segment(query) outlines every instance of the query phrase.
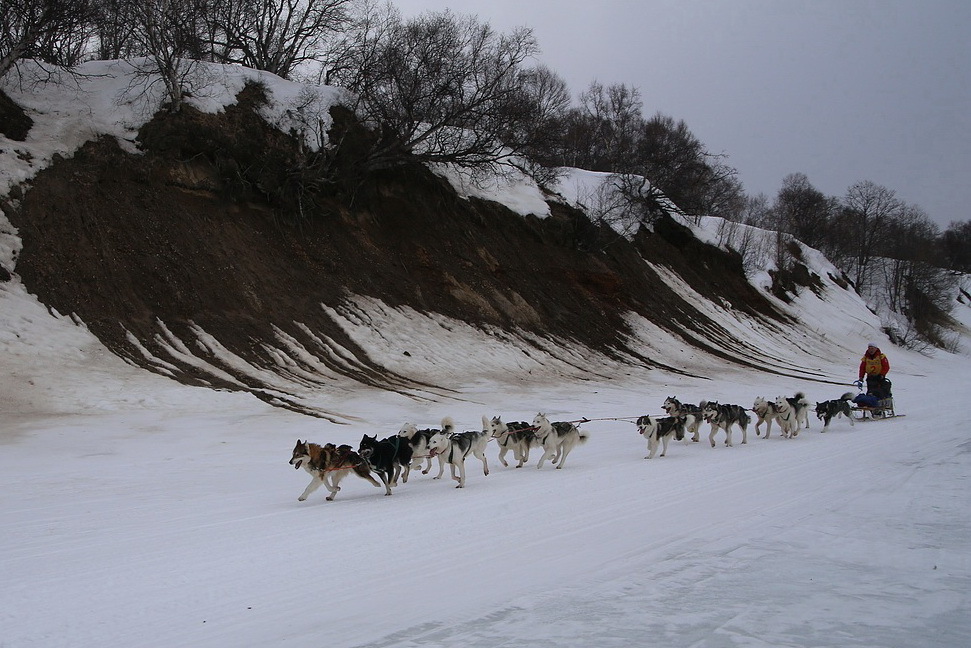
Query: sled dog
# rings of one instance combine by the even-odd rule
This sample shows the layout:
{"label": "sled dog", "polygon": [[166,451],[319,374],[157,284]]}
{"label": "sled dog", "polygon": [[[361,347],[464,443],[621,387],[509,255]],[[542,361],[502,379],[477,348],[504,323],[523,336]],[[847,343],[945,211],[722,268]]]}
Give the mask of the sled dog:
{"label": "sled dog", "polygon": [[[297,439],[290,462],[296,469],[303,468],[312,476],[312,480],[297,500],[303,501],[323,484],[331,493],[326,499],[332,502],[340,488],[339,483],[352,472],[367,480],[377,487],[382,486],[373,477],[366,461],[348,445],[335,446],[332,442],[322,446]],[[386,495],[391,495],[390,485],[385,481]]]}
{"label": "sled dog", "polygon": [[489,418],[483,415],[483,429],[489,430],[492,438],[497,439],[499,446],[498,458],[502,465],[508,467],[505,455],[511,450],[518,463],[515,468],[520,468],[528,462],[530,448],[539,446],[534,427],[525,422],[503,422],[500,417]]}
{"label": "sled dog", "polygon": [[487,458],[485,452],[491,433],[487,430],[481,431],[469,431],[458,433],[447,433],[440,431],[433,434],[429,441],[429,448],[434,452],[442,456],[444,461],[449,464],[452,479],[458,482],[457,488],[463,488],[466,480],[465,461],[469,455],[474,456],[482,461],[484,476],[489,474]]}
{"label": "sled dog", "polygon": [[547,459],[551,459],[551,463],[556,464],[557,469],[562,468],[569,453],[578,445],[586,442],[590,436],[571,422],[550,422],[545,414],[539,412],[533,421],[539,443],[543,447],[544,452],[538,463],[538,468],[542,468],[543,464]]}
{"label": "sled dog", "polygon": [[636,422],[640,434],[647,439],[649,454],[644,458],[649,459],[654,458],[660,443],[662,446],[661,457],[665,456],[670,438],[673,436],[677,439],[683,439],[685,428],[685,417],[679,416],[671,416],[660,418],[653,418],[647,414],[638,418]]}
{"label": "sled dog", "polygon": [[406,483],[407,481],[413,454],[409,441],[396,435],[379,441],[376,436],[363,435],[357,453],[365,459],[372,470],[382,476],[391,487],[397,487],[399,478]]}
{"label": "sled dog", "polygon": [[793,397],[786,398],[787,402],[791,405],[795,412],[797,424],[801,427],[809,428],[809,417],[810,403],[802,391],[796,393]]}
{"label": "sled dog", "polygon": [[755,428],[758,437],[760,434],[760,427],[763,423],[767,423],[765,439],[769,438],[771,431],[773,421],[776,421],[779,414],[774,401],[770,401],[760,396],[756,398],[752,408],[757,417]]}
{"label": "sled dog", "polygon": [[781,396],[776,398],[775,404],[778,413],[777,418],[783,438],[793,438],[798,435],[800,427],[796,410],[788,398]]}
{"label": "sled dog", "polygon": [[444,473],[444,458],[430,449],[429,442],[434,433],[441,432],[448,434],[454,432],[454,423],[450,416],[442,418],[441,429],[418,429],[414,423],[406,422],[399,431],[400,436],[408,439],[412,447],[412,462],[407,471],[420,469],[424,459],[426,467],[422,470],[422,474],[428,474],[431,469],[433,457],[437,457],[439,465],[439,473],[434,479],[439,479]]}
{"label": "sled dog", "polygon": [[840,398],[816,403],[815,411],[818,419],[824,422],[822,432],[826,431],[832,419],[836,418],[840,415],[846,416],[849,419],[851,426],[854,425],[854,418],[851,411],[850,403],[856,395],[851,392],[846,392]]}
{"label": "sled dog", "polygon": [[742,444],[747,444],[747,429],[750,418],[743,406],[731,404],[720,404],[716,402],[707,402],[702,411],[702,416],[711,426],[711,431],[709,435],[709,440],[711,447],[715,447],[715,435],[719,429],[723,429],[726,434],[725,446],[732,447],[732,428],[735,424],[742,430]]}
{"label": "sled dog", "polygon": [[703,418],[703,411],[706,401],[702,401],[699,405],[685,403],[681,403],[675,396],[668,396],[661,407],[669,416],[685,418],[685,430],[682,430],[676,440],[683,440],[686,430],[692,434],[691,442],[699,442],[699,428]]}

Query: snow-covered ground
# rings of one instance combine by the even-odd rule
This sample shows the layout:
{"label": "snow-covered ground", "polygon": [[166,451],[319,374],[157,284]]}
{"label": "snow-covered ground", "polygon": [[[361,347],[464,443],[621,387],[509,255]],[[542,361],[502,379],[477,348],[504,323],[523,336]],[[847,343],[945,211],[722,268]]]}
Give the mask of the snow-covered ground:
{"label": "snow-covered ground", "polygon": [[[703,303],[704,312],[724,327],[725,352],[768,370],[744,369],[698,352],[647,322],[631,319],[634,343],[673,371],[649,370],[539,340],[550,347],[546,355],[509,337],[354,296],[345,307],[347,332],[382,365],[441,388],[382,393],[335,378],[333,387],[299,395],[334,415],[327,421],[271,407],[249,395],[186,387],[130,366],[111,354],[69,316],[50,313],[14,278],[0,287],[0,647],[105,646],[490,647],[501,646],[965,646],[971,644],[971,448],[964,409],[971,377],[966,340],[959,354],[918,355],[891,346],[879,332],[879,320],[858,297],[825,279],[828,261],[807,256],[826,287],[780,307],[798,322],[787,328],[747,319],[718,304]],[[487,477],[473,459],[466,488],[415,474],[390,497],[362,480],[349,477],[335,502],[325,502],[323,490],[298,503],[309,476],[287,465],[295,439],[356,444],[363,434],[393,435],[406,420],[428,428],[450,415],[462,429],[478,428],[483,414],[528,421],[540,410],[555,420],[592,419],[582,425],[592,438],[572,453],[565,468],[502,468],[491,445]],[[645,460],[646,443],[628,418],[659,413],[664,397],[741,403],[803,391],[816,402],[848,392],[868,340],[878,340],[890,357],[899,419],[853,425],[841,418],[823,435],[817,420],[793,440],[735,437],[735,447],[673,442],[666,457]],[[58,149],[58,124],[82,139],[99,130],[129,138],[134,126],[32,88],[35,129],[27,143],[4,145],[0,163],[12,184],[30,177]],[[0,215],[0,262],[13,273],[20,239]],[[969,305],[959,303],[954,315],[971,324]],[[123,103],[102,107],[134,120]],[[714,229],[702,222],[697,232],[714,242]],[[83,113],[108,125],[71,122]],[[658,272],[682,291],[680,280],[659,266]],[[107,84],[105,75],[80,82]]]}
{"label": "snow-covered ground", "polygon": [[348,478],[335,502],[325,502],[323,490],[298,503],[309,476],[286,464],[296,438],[356,444],[363,434],[391,435],[407,420],[433,427],[447,414],[466,430],[478,427],[483,413],[521,421],[541,410],[558,420],[623,418],[658,412],[666,395],[742,403],[803,389],[812,401],[838,397],[855,376],[857,355],[816,368],[826,382],[787,378],[711,364],[705,380],[634,369],[611,380],[466,381],[451,394],[401,395],[348,386],[325,397],[350,423],[339,425],[272,408],[250,396],[185,387],[131,367],[105,351],[82,326],[47,313],[16,281],[0,285],[0,574],[0,645],[7,646],[577,646],[965,646],[971,638],[971,509],[968,496],[971,454],[963,408],[971,372],[965,355],[925,357],[890,348],[897,407],[906,417],[851,426],[841,418],[823,435],[817,420],[794,440],[750,436],[746,445],[673,443],[666,457],[645,461],[646,446],[630,421],[593,420],[582,427],[592,435],[562,469],[503,468],[491,445],[489,476],[472,460],[466,489],[416,474],[390,497],[361,480]]}

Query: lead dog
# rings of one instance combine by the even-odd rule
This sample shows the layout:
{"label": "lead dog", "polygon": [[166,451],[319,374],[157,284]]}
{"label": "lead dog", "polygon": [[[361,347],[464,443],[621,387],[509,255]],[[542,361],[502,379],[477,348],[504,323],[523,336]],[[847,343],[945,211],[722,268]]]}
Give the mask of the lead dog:
{"label": "lead dog", "polygon": [[[686,430],[691,433],[693,442],[699,442],[700,438],[699,433],[699,428],[703,418],[703,410],[706,400],[697,405],[688,403],[681,403],[675,396],[668,396],[661,407],[669,416],[685,418],[686,426]],[[677,440],[682,440],[685,434],[685,430],[682,430]]]}
{"label": "lead dog", "polygon": [[579,430],[577,426],[569,422],[550,422],[544,413],[538,413],[533,422],[536,432],[536,436],[544,451],[537,468],[541,468],[546,459],[551,459],[551,463],[556,464],[557,470],[562,468],[568,455],[576,446],[586,442],[590,435]]}
{"label": "lead dog", "polygon": [[[332,442],[322,446],[297,439],[289,464],[297,469],[304,468],[313,478],[297,501],[303,501],[323,484],[331,492],[326,501],[333,501],[340,488],[339,483],[352,472],[360,477],[367,480],[377,487],[382,486],[372,476],[366,461],[348,445],[335,446]],[[390,485],[385,481],[386,495],[391,495]]]}
{"label": "lead dog", "polygon": [[683,439],[685,430],[685,418],[680,416],[672,416],[655,419],[648,415],[638,417],[636,422],[640,434],[647,438],[649,453],[645,458],[652,459],[656,454],[659,444],[663,445],[661,457],[665,456],[670,438],[674,436],[678,439]]}
{"label": "lead dog", "polygon": [[489,429],[491,437],[497,439],[499,446],[498,458],[502,465],[508,467],[505,456],[509,451],[513,452],[514,457],[518,462],[516,469],[528,462],[530,448],[539,446],[534,427],[525,422],[516,422],[504,423],[500,417],[489,418],[483,415],[483,429]]}
{"label": "lead dog", "polygon": [[732,428],[735,424],[742,430],[742,444],[747,444],[747,427],[751,419],[743,406],[730,404],[720,404],[716,402],[707,402],[702,411],[703,418],[711,424],[711,431],[709,435],[709,440],[711,447],[715,447],[715,435],[719,429],[723,429],[726,434],[725,446],[732,447]]}
{"label": "lead dog", "polygon": [[854,425],[854,418],[851,411],[850,403],[856,395],[851,392],[846,392],[840,398],[816,403],[815,411],[818,418],[824,422],[822,432],[826,431],[832,419],[842,415],[847,417],[850,421],[851,426]]}
{"label": "lead dog", "polygon": [[465,460],[470,454],[482,460],[484,476],[489,474],[488,462],[485,452],[491,433],[487,430],[446,434],[442,431],[433,434],[429,442],[430,449],[434,449],[436,453],[442,455],[444,459],[450,466],[451,475],[453,480],[458,481],[456,488],[464,488],[466,476],[465,467]]}

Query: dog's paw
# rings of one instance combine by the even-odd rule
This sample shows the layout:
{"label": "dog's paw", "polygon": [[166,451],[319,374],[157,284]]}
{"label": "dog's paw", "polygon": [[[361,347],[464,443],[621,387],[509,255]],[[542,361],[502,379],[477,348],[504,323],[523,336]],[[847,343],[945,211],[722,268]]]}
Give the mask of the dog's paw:
{"label": "dog's paw", "polygon": [[298,496],[298,501],[305,501],[307,498],[304,496],[300,496],[299,498]]}

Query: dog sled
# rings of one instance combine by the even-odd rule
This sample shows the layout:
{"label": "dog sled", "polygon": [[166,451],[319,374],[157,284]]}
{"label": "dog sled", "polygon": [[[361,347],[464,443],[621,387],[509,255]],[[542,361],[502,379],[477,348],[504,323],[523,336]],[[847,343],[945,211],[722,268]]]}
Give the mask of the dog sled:
{"label": "dog sled", "polygon": [[882,386],[879,393],[865,393],[863,380],[852,383],[861,391],[859,395],[853,399],[854,406],[850,409],[856,421],[879,420],[884,420],[904,415],[895,413],[894,403],[891,388],[893,383],[888,379],[884,378]]}

